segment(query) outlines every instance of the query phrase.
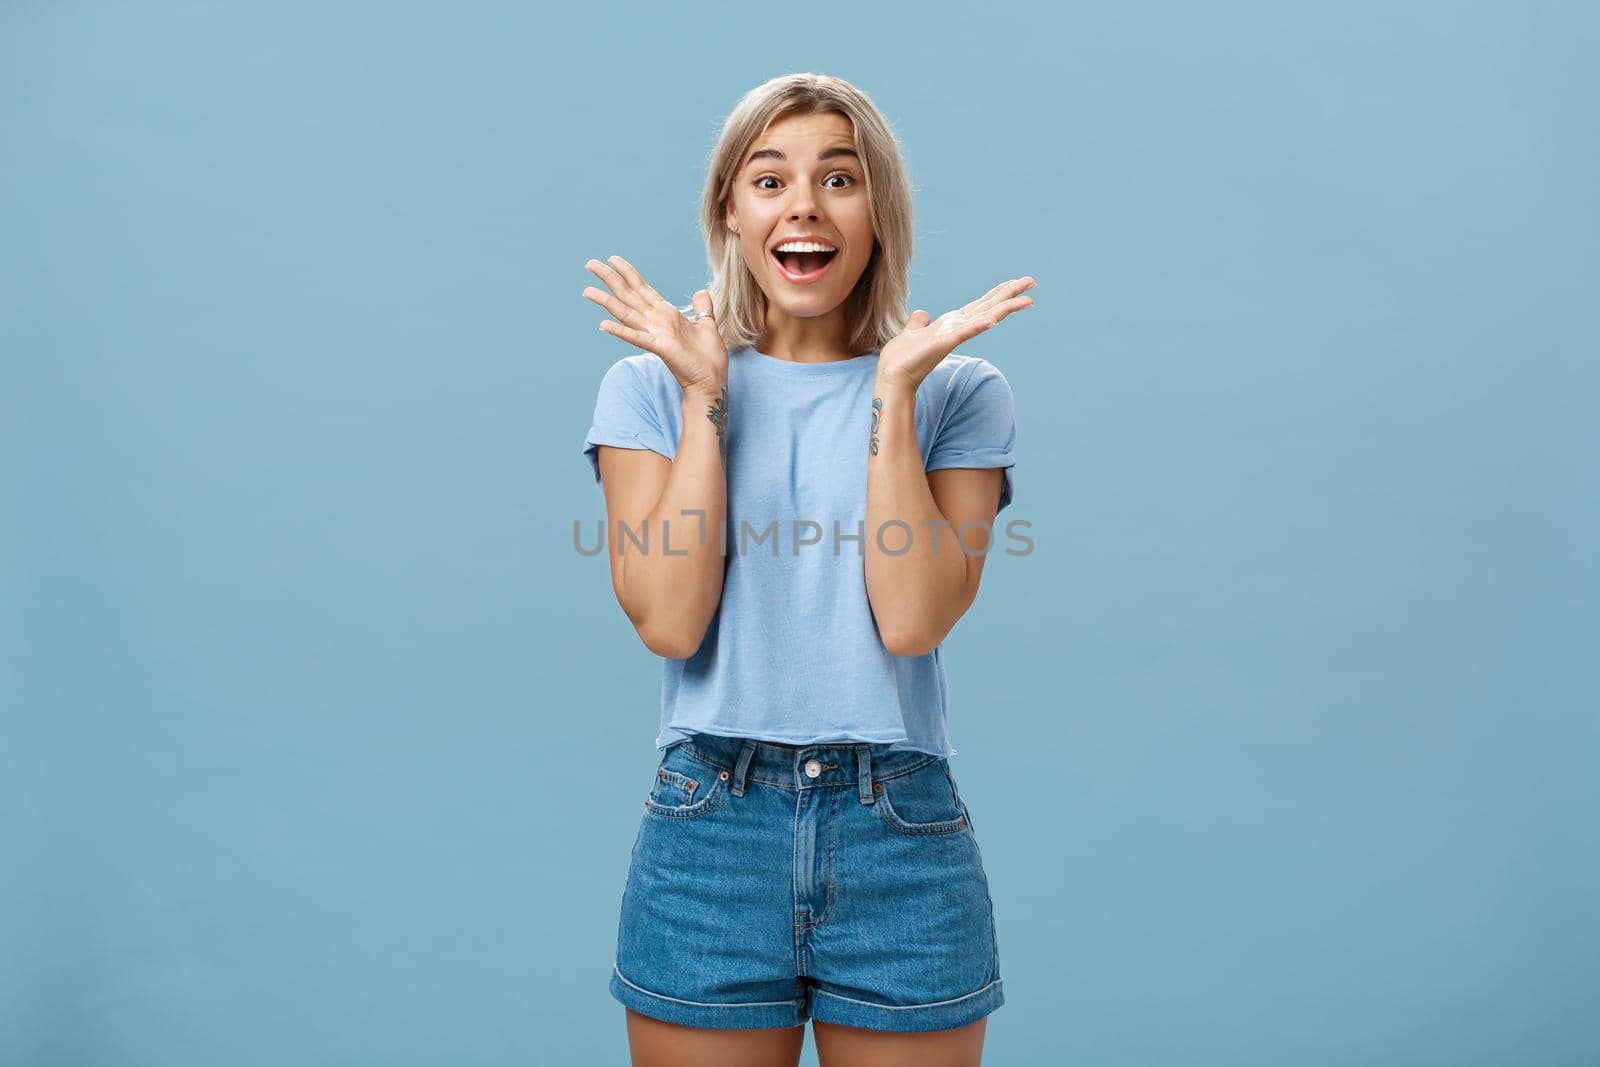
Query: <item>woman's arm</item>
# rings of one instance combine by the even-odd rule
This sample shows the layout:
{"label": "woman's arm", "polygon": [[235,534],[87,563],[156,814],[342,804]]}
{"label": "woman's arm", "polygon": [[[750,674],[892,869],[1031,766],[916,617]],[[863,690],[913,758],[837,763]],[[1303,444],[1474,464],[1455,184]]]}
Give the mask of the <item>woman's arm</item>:
{"label": "woman's arm", "polygon": [[612,584],[619,602],[649,650],[664,658],[688,658],[697,651],[721,600],[725,571],[722,541],[726,520],[725,435],[727,394],[725,383],[716,397],[698,388],[684,391],[682,433],[673,461],[651,450],[600,446],[598,459],[607,512]]}
{"label": "woman's arm", "polygon": [[682,392],[682,432],[672,460],[654,451],[599,446],[596,460],[606,500],[612,582],[617,598],[648,648],[664,658],[687,658],[697,651],[720,602],[725,571],[722,541],[726,520],[726,438],[728,351],[716,325],[711,294],[702,288],[692,297],[693,318],[666,300],[622,256],[611,256],[606,263],[591,259],[584,265],[611,289],[611,294],[588,286],[581,295],[608,310],[617,321],[601,321],[600,329],[657,356],[672,374]]}
{"label": "woman's arm", "polygon": [[[873,394],[873,425],[868,447],[867,512],[864,550],[869,601],[886,649],[898,656],[924,655],[936,648],[974,600],[989,541],[988,532],[1001,505],[1005,474],[1000,467],[963,469],[942,461],[934,472],[926,471],[915,429],[916,392],[929,373],[961,344],[998,324],[1013,312],[1033,305],[1033,298],[1023,294],[1036,284],[1031,275],[997,284],[982,297],[934,319],[922,308],[910,314],[902,331],[881,348]],[[1002,391],[990,396],[1004,402],[1009,421],[1010,388],[996,375]],[[906,525],[884,527],[897,520]]]}
{"label": "woman's arm", "polygon": [[[915,388],[878,380],[873,391],[877,427],[869,447],[865,544],[867,592],[885,647],[896,656],[923,656],[939,645],[975,599],[990,540],[989,531],[999,507],[1003,471],[999,468],[925,471],[915,428]],[[965,528],[964,553],[955,534]],[[883,526],[897,519],[907,526]]]}

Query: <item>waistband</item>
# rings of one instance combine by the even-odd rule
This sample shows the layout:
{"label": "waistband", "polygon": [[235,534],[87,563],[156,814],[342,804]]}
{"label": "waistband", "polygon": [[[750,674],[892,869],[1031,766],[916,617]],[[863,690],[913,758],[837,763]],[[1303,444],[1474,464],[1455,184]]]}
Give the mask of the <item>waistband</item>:
{"label": "waistband", "polygon": [[875,803],[875,784],[941,760],[945,757],[915,750],[891,749],[888,743],[834,741],[800,745],[700,733],[695,733],[669,747],[682,747],[715,768],[728,772],[730,793],[740,797],[751,780],[793,789],[854,786],[863,805]]}

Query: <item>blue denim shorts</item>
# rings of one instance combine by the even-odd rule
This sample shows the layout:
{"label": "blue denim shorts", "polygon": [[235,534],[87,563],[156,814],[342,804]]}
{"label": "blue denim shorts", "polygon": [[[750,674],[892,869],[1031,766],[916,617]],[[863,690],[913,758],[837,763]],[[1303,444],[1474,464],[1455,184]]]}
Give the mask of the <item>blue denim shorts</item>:
{"label": "blue denim shorts", "polygon": [[944,757],[877,744],[834,742],[800,746],[698,733],[664,750],[647,796],[623,894],[610,992],[621,1004],[654,1018],[694,1027],[732,1029],[804,1026],[806,1018],[883,1031],[932,1031],[965,1026],[1004,1004],[991,896],[971,818]]}

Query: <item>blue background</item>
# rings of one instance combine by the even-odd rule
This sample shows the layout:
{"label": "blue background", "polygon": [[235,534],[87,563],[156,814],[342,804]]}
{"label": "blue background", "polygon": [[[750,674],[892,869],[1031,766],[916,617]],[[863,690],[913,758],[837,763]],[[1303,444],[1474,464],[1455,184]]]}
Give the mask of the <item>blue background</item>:
{"label": "blue background", "polygon": [[1584,4],[1207,5],[542,8],[516,5],[34,3],[0,7],[0,604],[0,1062],[33,1065],[626,1063],[622,1010],[605,992],[628,853],[653,767],[659,668],[613,600],[603,559],[575,553],[572,523],[604,516],[580,448],[601,373],[630,347],[599,332],[583,261],[622,253],[674,300],[707,282],[695,215],[706,153],[738,95],[774,75],[811,69],[850,78],[877,100],[903,139],[918,195],[913,300],[936,315],[1015,275],[1036,276],[1035,305],[967,347],[1004,370],[1018,398],[1017,503],[1037,549],[991,559],[979,600],[948,641],[954,767],[979,826],[993,889],[1008,1003],[990,1019],[986,1062],[1118,1065],[1593,1064],[1600,1060],[1600,730],[1596,644],[1596,18]]}

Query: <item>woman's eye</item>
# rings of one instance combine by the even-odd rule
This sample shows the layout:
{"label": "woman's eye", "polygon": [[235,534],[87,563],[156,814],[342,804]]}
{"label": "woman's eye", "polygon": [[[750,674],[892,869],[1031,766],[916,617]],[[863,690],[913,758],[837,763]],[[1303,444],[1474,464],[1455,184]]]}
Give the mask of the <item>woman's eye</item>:
{"label": "woman's eye", "polygon": [[[768,175],[760,178],[756,179],[755,183],[759,188],[766,189],[771,189],[771,186],[767,186],[761,183],[771,181],[776,182],[780,180],[773,176]],[[855,180],[852,175],[846,174],[841,172],[831,175],[826,180],[830,181],[836,178],[842,178],[847,180],[849,184],[853,184]],[[830,186],[833,188],[843,188],[849,186]]]}

